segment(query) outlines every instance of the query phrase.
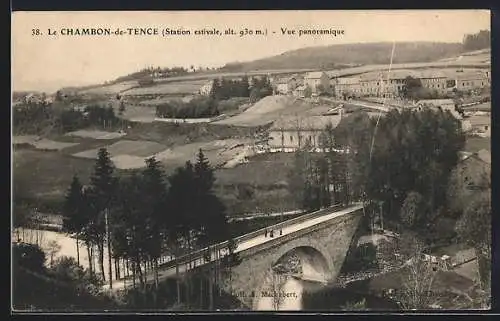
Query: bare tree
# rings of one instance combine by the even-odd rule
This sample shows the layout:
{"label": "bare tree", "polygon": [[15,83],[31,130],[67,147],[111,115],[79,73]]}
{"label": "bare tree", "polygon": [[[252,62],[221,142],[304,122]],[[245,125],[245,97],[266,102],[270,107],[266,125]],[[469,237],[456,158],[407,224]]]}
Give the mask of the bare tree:
{"label": "bare tree", "polygon": [[50,257],[50,266],[53,266],[54,260],[54,256],[60,251],[61,247],[55,240],[51,240],[47,245],[47,250]]}
{"label": "bare tree", "polygon": [[425,309],[430,307],[436,300],[435,294],[432,289],[437,272],[430,259],[426,260],[423,252],[424,249],[421,243],[416,242],[413,248],[413,257],[408,261],[407,266],[404,270],[405,276],[403,282],[400,300],[402,306],[404,310]]}

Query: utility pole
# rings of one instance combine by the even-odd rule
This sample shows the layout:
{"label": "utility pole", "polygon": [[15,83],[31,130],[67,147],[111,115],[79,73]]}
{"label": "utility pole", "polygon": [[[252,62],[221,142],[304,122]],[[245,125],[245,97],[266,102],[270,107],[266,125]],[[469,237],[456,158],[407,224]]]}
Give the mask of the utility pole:
{"label": "utility pole", "polygon": [[110,289],[112,289],[112,269],[111,250],[111,243],[109,230],[108,217],[108,210],[106,207],[105,212],[105,223],[106,233],[108,252],[108,261],[109,277]]}

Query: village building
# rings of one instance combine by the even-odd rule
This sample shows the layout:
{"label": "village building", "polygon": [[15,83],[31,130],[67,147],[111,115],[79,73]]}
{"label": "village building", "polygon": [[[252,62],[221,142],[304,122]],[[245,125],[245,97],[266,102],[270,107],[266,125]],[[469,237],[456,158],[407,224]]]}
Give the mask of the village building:
{"label": "village building", "polygon": [[211,80],[206,83],[199,89],[199,93],[202,95],[208,96],[211,94],[213,86],[215,81],[213,80]]}
{"label": "village building", "polygon": [[444,111],[448,111],[457,119],[461,119],[463,118],[461,114],[456,110],[455,103],[452,99],[427,99],[423,100],[420,100],[416,102],[415,106],[418,110],[422,110],[424,108],[436,108],[440,109]]}
{"label": "village building", "polygon": [[300,117],[284,116],[275,121],[269,130],[269,135],[268,146],[271,152],[275,152],[279,151],[284,152],[293,152],[305,146],[309,146],[314,150],[318,150],[321,146],[321,141],[320,137],[328,124],[335,128],[338,125],[342,117],[340,115],[330,116],[325,116],[313,115],[315,116]]}
{"label": "village building", "polygon": [[356,96],[360,96],[361,92],[360,79],[359,77],[344,77],[340,78],[332,78],[332,86],[334,89],[335,96],[337,97],[347,99],[345,98]]}
{"label": "village building", "polygon": [[462,153],[460,156],[460,160],[456,167],[458,171],[465,174],[461,176],[465,179],[464,183],[474,189],[475,186],[480,186],[485,183],[485,178],[487,178],[486,183],[491,176],[491,151],[484,149],[482,149],[477,152],[473,153]]}
{"label": "village building", "polygon": [[387,72],[373,72],[364,74],[360,76],[360,87],[361,85],[360,97],[367,96],[389,98],[393,98],[399,96],[404,87],[406,76],[412,75],[407,71],[400,72],[392,71],[391,73]]}
{"label": "village building", "polygon": [[449,86],[448,81],[448,77],[443,73],[438,71],[430,70],[424,70],[414,74],[413,77],[421,80],[422,87],[429,89],[436,92],[441,95],[446,94],[448,90]]}
{"label": "village building", "polygon": [[482,88],[490,85],[487,72],[483,73],[468,73],[464,74],[456,73],[448,75],[441,71],[429,70],[423,70],[419,71],[411,70],[394,70],[389,73],[388,71],[382,72],[369,72],[362,74],[357,77],[335,77],[331,80],[337,97],[372,97],[395,98],[401,95],[404,88],[407,76],[420,80],[423,87],[435,92],[439,95],[444,95],[454,88],[458,90],[465,90]]}
{"label": "village building", "polygon": [[301,98],[304,98],[307,87],[306,85],[299,85],[299,86],[295,88],[292,92],[293,96]]}
{"label": "village building", "polygon": [[292,76],[288,77],[285,77],[274,80],[275,87],[275,94],[284,95],[292,94],[293,90],[297,87],[298,83],[297,78],[296,76]]}
{"label": "village building", "polygon": [[491,85],[491,78],[489,78],[487,73],[483,72],[459,72],[454,75],[450,77],[450,87],[455,89],[459,91],[465,91],[479,89],[486,87]]}
{"label": "village building", "polygon": [[320,71],[318,72],[310,72],[305,75],[304,80],[304,84],[310,87],[312,91],[312,94],[316,95],[321,93],[321,91],[327,92],[331,92],[331,88],[329,76],[324,72]]}
{"label": "village building", "polygon": [[473,115],[468,117],[462,121],[462,126],[463,130],[471,134],[476,135],[482,137],[491,137],[491,117],[488,115]]}

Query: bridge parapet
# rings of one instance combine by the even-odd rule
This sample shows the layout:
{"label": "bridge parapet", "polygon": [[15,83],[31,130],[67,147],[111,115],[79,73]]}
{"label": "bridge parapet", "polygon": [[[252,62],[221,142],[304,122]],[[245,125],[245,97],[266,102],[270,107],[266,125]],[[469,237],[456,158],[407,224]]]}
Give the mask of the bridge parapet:
{"label": "bridge parapet", "polygon": [[[263,228],[257,230],[234,238],[237,244],[251,239],[257,236],[264,234],[266,229],[271,231],[271,229],[276,230],[292,224],[303,222],[326,214],[329,214],[333,211],[342,209],[344,207],[340,205],[335,205],[313,212],[298,216],[299,217],[294,218]],[[180,256],[178,260],[179,264],[185,263],[194,258],[202,255],[207,251],[207,247],[194,252]],[[225,241],[220,243],[212,245],[212,249],[217,250],[223,250],[228,246],[228,242]],[[213,247],[217,247],[214,249]]]}
{"label": "bridge parapet", "polygon": [[[279,236],[272,238],[268,241],[238,252],[241,259],[247,256],[251,256],[261,251],[269,250],[274,247],[278,247],[287,242],[295,239],[303,237],[316,231],[319,229],[323,229],[328,226],[334,224],[342,226],[342,222],[343,223],[350,220],[353,212],[361,211],[361,207],[360,209],[356,209],[349,215],[344,215],[330,219],[330,220],[321,222],[299,230]],[[325,212],[322,212],[321,215],[317,215],[313,217],[307,218],[310,219],[321,216]]]}

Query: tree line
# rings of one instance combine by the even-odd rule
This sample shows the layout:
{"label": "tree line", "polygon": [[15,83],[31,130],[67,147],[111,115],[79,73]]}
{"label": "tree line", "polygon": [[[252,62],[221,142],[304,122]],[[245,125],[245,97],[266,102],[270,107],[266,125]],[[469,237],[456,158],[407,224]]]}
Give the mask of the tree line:
{"label": "tree line", "polygon": [[[289,180],[295,193],[299,192],[299,199],[315,208],[320,204],[327,205],[331,200],[330,192],[343,200],[347,198],[383,204],[388,219],[406,222],[409,227],[424,227],[436,218],[438,214],[446,208],[446,188],[448,184],[451,170],[455,168],[459,160],[458,153],[464,147],[465,137],[461,130],[461,123],[449,112],[427,108],[422,111],[392,110],[378,119],[369,117],[365,112],[356,112],[343,119],[335,128],[329,126],[321,133],[318,145],[322,153],[315,156],[308,152],[309,145],[304,145],[296,154],[296,165]],[[417,201],[424,209],[412,212],[413,217],[399,217],[404,202]],[[345,195],[341,198],[340,191]]]}
{"label": "tree line", "polygon": [[[89,186],[82,186],[78,177],[75,176],[67,192],[64,209],[64,230],[75,235],[78,252],[80,241],[87,249],[88,257],[92,258],[97,254],[101,280],[106,280],[106,272],[104,271],[105,247],[109,248],[109,283],[112,287],[112,264],[115,271],[114,280],[119,279],[124,274],[131,270],[133,288],[146,291],[148,282],[148,272],[152,272],[154,288],[158,290],[159,282],[158,270],[161,264],[172,264],[172,261],[165,262],[165,256],[172,257],[176,272],[177,303],[182,302],[178,258],[183,255],[188,255],[188,270],[192,268],[191,255],[193,251],[206,248],[205,261],[209,260],[220,253],[211,245],[224,241],[230,240],[227,246],[230,254],[235,246],[231,239],[224,205],[213,193],[214,174],[212,167],[200,149],[196,163],[186,162],[185,166],[179,168],[167,178],[160,164],[154,157],[146,160],[146,166],[144,170],[119,179],[114,174],[114,167],[107,151],[104,147],[99,152]],[[221,263],[212,264],[208,279],[210,287],[210,302],[212,306],[214,290],[220,279]],[[192,295],[192,275],[188,273],[185,301],[189,302]],[[99,274],[92,262],[89,267],[91,274]]]}
{"label": "tree line", "polygon": [[243,76],[241,80],[230,80],[222,78],[221,80],[217,79],[214,79],[210,94],[210,96],[216,100],[224,100],[233,97],[249,97],[252,103],[266,96],[272,95],[273,91],[269,78],[267,76],[259,77],[252,77],[250,83],[247,76]]}
{"label": "tree line", "polygon": [[466,34],[464,37],[463,42],[463,46],[464,50],[469,51],[484,49],[492,47],[491,46],[491,32],[488,30],[482,30],[477,33],[473,34]]}
{"label": "tree line", "polygon": [[64,133],[91,126],[96,126],[104,128],[112,127],[119,123],[120,119],[116,116],[112,105],[104,106],[96,104],[88,105],[82,110],[63,108],[57,104],[33,103],[26,103],[13,108],[13,129],[15,133],[28,134],[54,130],[60,133]]}
{"label": "tree line", "polygon": [[170,77],[186,75],[189,71],[189,69],[182,67],[170,67],[172,68],[164,67],[166,68],[158,67],[147,67],[135,72],[131,73],[127,75],[123,76],[117,78],[110,83],[116,83],[133,80],[137,80],[149,77],[153,73],[155,72],[163,74],[165,78]]}
{"label": "tree line", "polygon": [[157,105],[156,110],[156,116],[163,118],[208,118],[220,115],[219,105],[218,107],[218,101],[210,97],[201,97],[197,97],[192,100],[188,102],[184,102],[181,100],[173,100]]}
{"label": "tree line", "polygon": [[[422,251],[449,239],[436,228],[436,223],[443,218],[455,225],[453,238],[474,248],[478,257],[481,280],[481,288],[485,293],[484,298],[489,297],[491,280],[491,188],[490,165],[475,157],[461,162],[459,155],[465,144],[465,137],[460,122],[450,112],[425,107],[422,111],[392,110],[383,116],[371,118],[364,112],[356,112],[346,117],[333,129],[330,125],[321,133],[319,147],[322,153],[308,153],[309,146],[305,145],[296,154],[295,166],[290,174],[289,185],[296,198],[306,208],[318,208],[347,199],[363,201],[369,222],[377,221],[401,232],[411,231],[419,236],[424,243],[412,255],[421,255]],[[424,308],[430,294],[423,287],[431,286],[433,271],[422,272],[427,264],[415,256],[415,263],[410,270],[411,281],[419,287],[407,292],[419,296],[405,302],[411,307]],[[345,193],[332,197],[332,184]]]}
{"label": "tree line", "polygon": [[249,84],[248,77],[244,76],[241,80],[218,79],[214,79],[212,87],[208,96],[197,97],[188,102],[184,102],[180,100],[173,100],[161,104],[156,107],[156,116],[163,118],[208,118],[218,116],[225,111],[237,109],[239,105],[238,103],[230,104],[227,103],[233,98],[237,98],[248,97],[253,104],[260,99],[273,93],[272,86],[267,76],[262,78],[253,77]]}

